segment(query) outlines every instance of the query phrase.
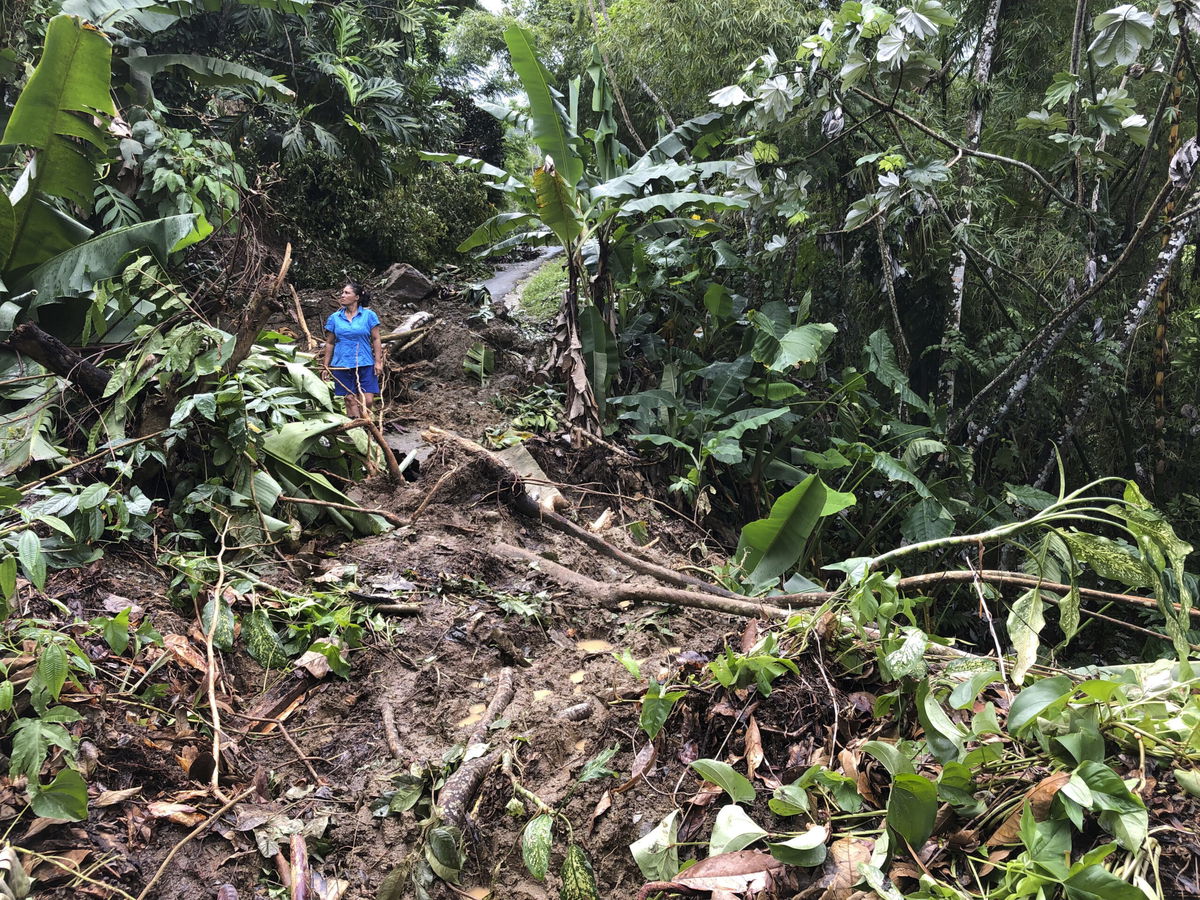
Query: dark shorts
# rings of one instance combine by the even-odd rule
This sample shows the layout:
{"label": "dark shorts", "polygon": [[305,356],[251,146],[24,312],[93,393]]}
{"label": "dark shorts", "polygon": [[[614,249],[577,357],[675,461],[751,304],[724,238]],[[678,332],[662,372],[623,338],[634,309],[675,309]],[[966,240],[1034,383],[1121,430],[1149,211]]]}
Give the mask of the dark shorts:
{"label": "dark shorts", "polygon": [[376,394],[380,392],[379,383],[372,366],[363,366],[355,368],[333,369],[334,389],[335,396],[356,395],[360,393],[369,394]]}

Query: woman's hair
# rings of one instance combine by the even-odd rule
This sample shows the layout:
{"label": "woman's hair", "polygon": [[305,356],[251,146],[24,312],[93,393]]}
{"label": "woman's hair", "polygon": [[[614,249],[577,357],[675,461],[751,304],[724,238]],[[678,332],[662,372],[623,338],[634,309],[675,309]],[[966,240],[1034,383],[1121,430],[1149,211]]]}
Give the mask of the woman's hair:
{"label": "woman's hair", "polygon": [[370,294],[359,281],[350,280],[345,283],[354,291],[358,299],[359,306],[365,308],[369,308],[373,299]]}

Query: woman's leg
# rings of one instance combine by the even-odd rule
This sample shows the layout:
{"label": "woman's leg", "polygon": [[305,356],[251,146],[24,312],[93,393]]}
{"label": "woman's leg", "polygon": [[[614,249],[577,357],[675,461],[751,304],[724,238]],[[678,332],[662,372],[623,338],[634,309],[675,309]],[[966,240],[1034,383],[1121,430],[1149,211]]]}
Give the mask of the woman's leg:
{"label": "woman's leg", "polygon": [[360,410],[359,395],[351,393],[345,396],[347,416],[351,419],[356,419],[360,418]]}

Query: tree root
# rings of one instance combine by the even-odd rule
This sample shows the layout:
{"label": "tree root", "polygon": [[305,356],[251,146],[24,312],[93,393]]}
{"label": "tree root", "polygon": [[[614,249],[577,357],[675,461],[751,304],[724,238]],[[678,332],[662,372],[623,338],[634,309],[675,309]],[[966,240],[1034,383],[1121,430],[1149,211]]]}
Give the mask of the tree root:
{"label": "tree root", "polygon": [[[463,830],[468,822],[468,811],[474,797],[488,774],[502,758],[502,750],[495,750],[485,755],[464,762],[446,781],[438,795],[436,805],[441,809],[444,822]],[[494,695],[483,716],[468,738],[468,747],[481,743],[491,724],[503,714],[515,696],[514,674],[510,668],[503,668],[499,674]]]}
{"label": "tree root", "polygon": [[618,548],[602,538],[555,512],[541,507],[528,493],[519,474],[496,454],[488,450],[475,442],[433,426],[422,433],[423,439],[430,443],[451,443],[483,462],[487,476],[498,483],[500,499],[519,513],[537,520],[564,534],[573,537],[592,549],[636,572],[677,587],[699,591],[720,597],[739,598],[736,593],[697,578],[642,559]]}
{"label": "tree root", "polygon": [[359,507],[352,505],[310,498],[303,498],[281,495],[277,498],[285,502],[321,506],[339,510],[379,516],[398,528],[406,524],[403,519],[394,513],[383,509]]}
{"label": "tree root", "polygon": [[386,741],[389,751],[394,759],[401,759],[403,754],[401,745],[396,727],[394,710],[390,702],[384,701],[381,711],[382,723]]}

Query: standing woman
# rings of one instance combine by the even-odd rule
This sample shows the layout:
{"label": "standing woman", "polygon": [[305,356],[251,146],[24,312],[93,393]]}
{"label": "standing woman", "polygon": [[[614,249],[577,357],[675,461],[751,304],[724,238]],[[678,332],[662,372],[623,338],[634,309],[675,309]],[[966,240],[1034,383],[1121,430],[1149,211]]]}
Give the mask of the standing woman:
{"label": "standing woman", "polygon": [[324,371],[333,375],[335,396],[345,397],[347,414],[351,419],[358,419],[368,413],[375,395],[379,393],[379,377],[383,370],[383,352],[378,315],[369,308],[370,298],[358,282],[350,281],[344,286],[338,299],[341,308],[329,316],[325,324],[325,346],[322,366]]}

